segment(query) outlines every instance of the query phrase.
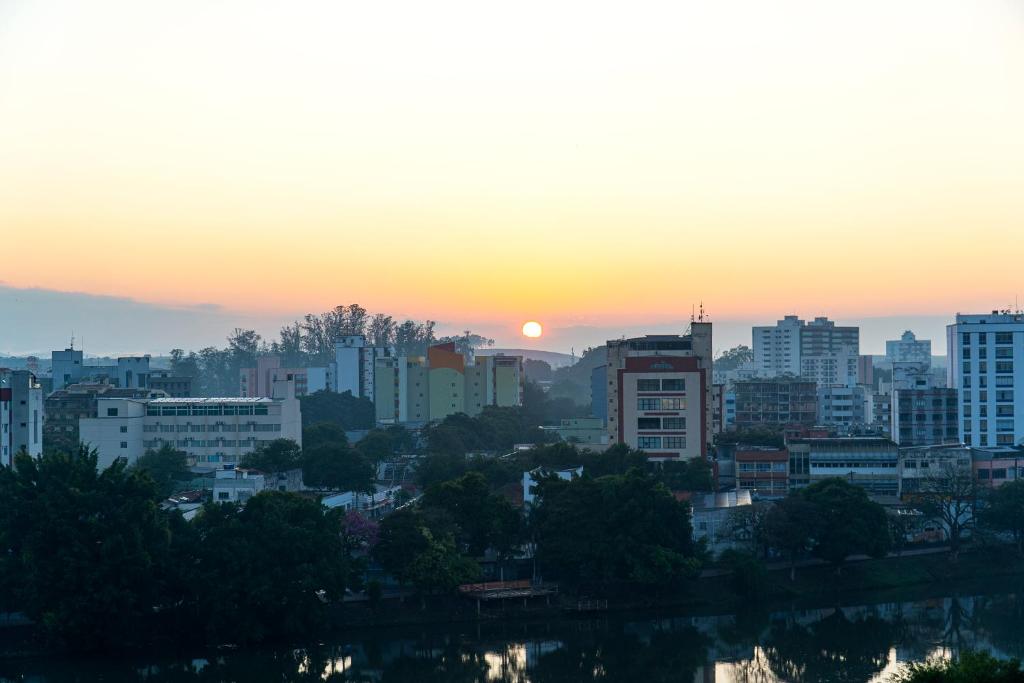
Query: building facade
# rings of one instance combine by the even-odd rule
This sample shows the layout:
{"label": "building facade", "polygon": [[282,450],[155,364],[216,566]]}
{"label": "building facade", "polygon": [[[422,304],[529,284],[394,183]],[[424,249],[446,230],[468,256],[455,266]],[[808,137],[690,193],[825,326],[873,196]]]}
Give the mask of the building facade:
{"label": "building facade", "polygon": [[[965,444],[976,447],[1017,446],[1024,443],[1024,314],[1005,311],[995,311],[986,315],[957,315],[955,323],[947,327],[948,354],[947,385],[960,392],[959,421],[959,438]],[[1022,411],[1015,410],[1018,405],[1022,405]]]}
{"label": "building facade", "polygon": [[929,389],[894,389],[892,395],[891,417],[892,421],[890,433],[893,440],[902,447],[925,446],[940,444],[959,443],[958,406],[956,389],[938,388]]}
{"label": "building facade", "polygon": [[806,323],[794,315],[784,317],[773,326],[753,326],[754,373],[761,377],[774,377],[788,375],[799,375],[801,371],[801,331]]}
{"label": "building facade", "polygon": [[274,384],[279,381],[289,381],[294,382],[296,396],[305,396],[308,392],[307,368],[282,368],[280,356],[274,355],[266,355],[257,357],[256,368],[240,368],[239,387],[239,397],[272,397]]}
{"label": "building facade", "polygon": [[48,395],[44,400],[44,421],[43,425],[44,441],[61,442],[67,444],[77,444],[80,439],[79,425],[81,419],[98,417],[98,399],[103,398],[143,399],[166,398],[167,394],[163,391],[152,388],[146,389],[130,389],[120,388],[105,382],[82,382],[69,385]]}
{"label": "building facade", "polygon": [[792,425],[813,426],[817,421],[817,388],[814,382],[794,377],[761,379],[738,382],[733,387],[735,398],[735,427],[746,428],[767,425],[773,426]]}
{"label": "building facade", "polygon": [[335,342],[335,358],[329,370],[333,390],[339,393],[350,392],[354,396],[374,400],[375,384],[375,371],[377,359],[392,355],[389,349],[371,346],[364,335],[349,335]]}
{"label": "building facade", "polygon": [[12,466],[14,455],[23,450],[33,457],[37,457],[42,454],[42,432],[44,413],[42,389],[34,374],[27,370],[12,370],[0,369],[0,466]]}
{"label": "building facade", "polygon": [[645,451],[651,460],[706,458],[713,435],[714,414],[713,391],[711,381],[713,370],[712,345],[712,327],[710,323],[694,322],[689,335],[650,335],[638,338],[607,341],[606,367],[609,445],[620,443]]}
{"label": "building facade", "polygon": [[473,416],[478,415],[487,406],[510,407],[522,405],[525,377],[522,357],[501,355],[476,356],[472,361],[457,351],[453,342],[429,347],[426,357],[383,356],[376,359],[374,401],[377,422],[387,424],[420,423],[443,419],[452,414],[463,413]]}
{"label": "building facade", "polygon": [[748,490],[755,499],[776,499],[785,497],[789,490],[789,467],[790,457],[787,449],[761,448],[738,446],[734,452],[736,487],[740,489]]}
{"label": "building facade", "polygon": [[818,424],[835,427],[842,432],[849,433],[854,430],[865,428],[874,423],[873,393],[869,387],[858,385],[849,386],[845,385],[819,385],[817,389]]}
{"label": "building facade", "polygon": [[849,438],[828,438],[794,439],[787,442],[790,455],[790,473],[789,484],[791,488],[800,488],[828,478],[838,477],[863,488],[874,500],[886,502],[896,501],[900,494],[899,451],[897,445],[889,439],[868,437],[853,437]]}
{"label": "building facade", "polygon": [[155,371],[151,371],[149,377],[149,388],[153,390],[163,391],[168,397],[181,398],[187,398],[192,396],[193,378],[184,376],[177,376],[168,371],[159,370]]}
{"label": "building facade", "polygon": [[913,362],[924,363],[930,366],[931,362],[931,340],[918,340],[913,332],[908,330],[904,332],[899,340],[886,340],[886,359],[889,363],[904,362]]}
{"label": "building facade", "polygon": [[292,383],[280,382],[275,388],[277,398],[198,398],[116,399],[98,398],[97,403],[97,416],[80,420],[80,435],[83,442],[99,450],[99,467],[108,467],[115,459],[124,458],[131,464],[148,450],[156,450],[167,444],[186,453],[191,465],[211,470],[222,469],[225,464],[235,464],[262,444],[281,438],[293,440],[300,445],[302,436],[300,407]]}

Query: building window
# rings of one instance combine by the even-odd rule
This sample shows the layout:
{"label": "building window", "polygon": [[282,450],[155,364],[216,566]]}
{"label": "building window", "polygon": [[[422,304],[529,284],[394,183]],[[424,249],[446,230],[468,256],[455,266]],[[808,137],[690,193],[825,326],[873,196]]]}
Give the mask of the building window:
{"label": "building window", "polygon": [[649,449],[654,449],[661,448],[661,437],[638,437],[638,448],[642,450]]}
{"label": "building window", "polygon": [[123,425],[121,426],[120,427],[120,433],[126,433],[129,431],[128,430],[127,426]]}
{"label": "building window", "polygon": [[686,438],[682,436],[672,436],[670,437],[663,437],[663,443],[665,448],[676,449],[686,449]]}
{"label": "building window", "polygon": [[660,400],[655,398],[638,398],[637,403],[637,410],[642,411],[649,411],[658,410],[660,405]]}
{"label": "building window", "polygon": [[641,417],[637,419],[637,430],[656,430],[661,428],[661,419],[659,418]]}
{"label": "building window", "polygon": [[660,381],[657,379],[637,379],[637,391],[660,391]]}
{"label": "building window", "polygon": [[662,419],[662,428],[668,430],[682,430],[686,429],[686,417],[667,417]]}
{"label": "building window", "polygon": [[107,417],[117,417],[118,415],[118,408],[107,408],[106,413]]}
{"label": "building window", "polygon": [[681,378],[676,379],[666,379],[662,380],[662,391],[685,391],[685,380]]}
{"label": "building window", "polygon": [[123,449],[127,449],[128,447],[128,442],[124,441],[120,442],[120,448]]}

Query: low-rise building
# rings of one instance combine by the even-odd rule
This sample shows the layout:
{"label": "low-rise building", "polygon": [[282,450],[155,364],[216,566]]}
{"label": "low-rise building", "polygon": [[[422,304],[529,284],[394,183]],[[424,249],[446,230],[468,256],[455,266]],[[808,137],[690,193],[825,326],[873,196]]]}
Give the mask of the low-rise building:
{"label": "low-rise building", "polygon": [[973,470],[976,478],[980,485],[985,488],[996,488],[1005,483],[1024,478],[1024,448],[1018,447],[993,447],[983,448],[977,447],[971,449],[971,457]]}
{"label": "low-rise building", "polygon": [[789,490],[789,470],[790,456],[788,450],[765,447],[738,446],[734,454],[737,488],[749,491],[755,499],[776,499],[785,497]]}
{"label": "low-rise building", "polygon": [[899,452],[900,462],[901,496],[912,496],[926,487],[926,482],[931,478],[942,476],[942,472],[947,471],[950,467],[967,469],[971,467],[972,455],[970,448],[957,444],[930,445],[907,447],[901,447]]}
{"label": "low-rise building", "polygon": [[155,450],[166,444],[185,452],[192,465],[211,470],[221,469],[225,464],[235,464],[262,444],[281,438],[293,440],[300,445],[302,436],[300,407],[291,382],[279,382],[275,391],[276,398],[247,398],[233,397],[215,398],[97,399],[97,416],[79,420],[81,441],[97,449],[99,453],[99,467],[104,468],[120,457],[132,463],[148,450]]}
{"label": "low-rise building", "polygon": [[732,531],[731,516],[738,507],[748,506],[752,504],[751,491],[739,489],[732,491],[697,495],[691,498],[693,536],[695,540],[705,539],[708,550],[717,554],[736,545]]}
{"label": "low-rise building", "polygon": [[522,481],[524,506],[528,508],[536,502],[538,481],[546,477],[553,476],[566,481],[582,476],[583,468],[581,467],[562,470],[550,470],[542,467],[538,467],[530,471],[524,472]]}
{"label": "low-rise building", "polygon": [[367,518],[378,519],[392,512],[396,507],[400,498],[399,494],[403,490],[401,486],[391,486],[375,484],[373,492],[363,492],[351,491],[333,494],[321,498],[321,504],[330,509],[341,509],[347,512],[354,511]]}
{"label": "low-rise building", "polygon": [[257,470],[238,468],[228,465],[215,471],[212,494],[212,500],[216,503],[239,503],[243,504],[256,494],[266,490],[266,480],[264,474]]}
{"label": "low-rise building", "polygon": [[862,487],[874,499],[880,502],[893,502],[900,496],[899,449],[890,439],[875,437],[834,438],[793,439],[786,443],[790,454],[790,471],[789,484],[791,488],[800,488],[828,478],[845,478],[849,483]]}
{"label": "low-rise building", "polygon": [[305,396],[308,392],[307,368],[281,368],[281,358],[276,355],[266,355],[256,358],[256,368],[240,368],[239,385],[239,397],[272,397],[274,384],[279,381],[294,381],[296,396]]}
{"label": "low-rise building", "polygon": [[609,445],[609,437],[603,420],[598,418],[570,418],[561,420],[559,427],[542,427],[542,430],[555,432],[561,440],[575,445],[580,449],[598,452],[606,450]]}

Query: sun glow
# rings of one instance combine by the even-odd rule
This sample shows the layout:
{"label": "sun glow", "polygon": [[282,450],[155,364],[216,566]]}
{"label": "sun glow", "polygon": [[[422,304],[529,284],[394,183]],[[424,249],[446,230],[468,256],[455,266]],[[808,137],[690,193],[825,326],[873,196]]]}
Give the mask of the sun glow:
{"label": "sun glow", "polygon": [[541,337],[543,333],[543,329],[540,323],[533,321],[528,321],[522,327],[522,333],[525,337],[532,338],[537,338]]}

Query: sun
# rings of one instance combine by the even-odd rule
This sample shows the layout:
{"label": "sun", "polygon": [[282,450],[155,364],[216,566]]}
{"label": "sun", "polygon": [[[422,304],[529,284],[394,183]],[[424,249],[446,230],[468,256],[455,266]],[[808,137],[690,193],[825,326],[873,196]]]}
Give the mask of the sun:
{"label": "sun", "polygon": [[523,324],[522,329],[522,333],[525,337],[532,338],[537,338],[541,337],[543,333],[543,329],[541,324],[535,321],[530,321]]}

